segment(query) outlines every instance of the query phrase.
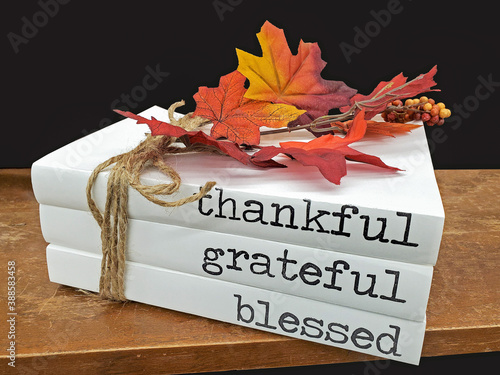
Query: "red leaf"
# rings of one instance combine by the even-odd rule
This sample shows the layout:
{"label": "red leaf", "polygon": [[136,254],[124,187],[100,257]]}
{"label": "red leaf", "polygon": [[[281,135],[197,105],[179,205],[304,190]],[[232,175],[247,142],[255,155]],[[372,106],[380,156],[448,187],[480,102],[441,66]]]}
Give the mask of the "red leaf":
{"label": "red leaf", "polygon": [[336,150],[320,149],[313,149],[309,150],[301,148],[297,148],[291,147],[286,149],[273,146],[268,146],[260,150],[252,156],[252,163],[267,161],[281,153],[286,154],[305,166],[316,166],[324,177],[329,181],[335,184],[340,184],[340,180],[346,173],[346,163],[344,155],[340,152]]}
{"label": "red leaf", "polygon": [[341,150],[347,159],[353,161],[360,162],[373,165],[378,167],[392,170],[397,171],[401,171],[401,169],[395,167],[389,166],[382,161],[379,157],[372,155],[366,154],[351,148],[345,145]]}
{"label": "red leaf", "polygon": [[277,167],[286,168],[287,166],[278,162],[274,161],[272,158],[276,156],[281,153],[282,153],[282,149],[278,147],[272,146],[267,146],[262,148],[258,151],[254,153],[251,157],[250,161],[256,166],[261,167]]}
{"label": "red leaf", "polygon": [[[388,122],[384,122],[368,120],[367,121],[366,135],[380,135],[394,137],[396,136],[393,134],[398,134],[410,132],[414,129],[422,126],[423,125],[408,123]],[[334,122],[333,124],[346,131],[350,129],[354,120],[349,120],[342,122]]]}
{"label": "red leaf", "polygon": [[226,141],[221,141],[217,140],[201,131],[195,132],[189,132],[188,135],[191,144],[199,143],[215,147],[227,155],[230,156],[244,164],[250,164],[250,156],[239,148],[235,143]]}
{"label": "red leaf", "polygon": [[240,72],[235,71],[222,77],[217,88],[200,87],[198,91],[194,96],[197,106],[193,116],[200,116],[213,121],[211,135],[215,138],[226,138],[239,144],[258,145],[260,141],[260,133],[259,128],[263,126],[275,128],[284,127],[289,123],[305,112],[287,104],[274,104],[266,101],[246,99],[244,95],[248,89],[243,88],[246,78]]}
{"label": "red leaf", "polygon": [[[440,91],[438,89],[429,89],[437,83],[432,79],[438,70],[436,65],[428,73],[422,74],[408,82],[406,77],[401,73],[388,82],[382,81],[374,90],[371,94],[367,95],[356,94],[350,99],[351,105],[339,108],[343,112],[347,112],[356,104],[361,107],[366,109],[365,119],[371,119],[377,114],[383,111],[388,103],[394,100],[408,98],[424,92],[433,91]],[[360,110],[357,108],[356,113]]]}
{"label": "red leaf", "polygon": [[[164,122],[158,120],[153,117],[149,120],[141,116],[128,112],[117,110],[114,111],[118,113],[135,120],[140,124],[147,124],[151,131],[152,136],[165,136],[176,137],[187,136],[191,144],[199,143],[212,146],[218,149],[225,154],[232,157],[244,164],[251,164],[250,156],[242,150],[235,143],[227,141],[219,141],[201,131],[191,131],[189,132],[180,127]],[[273,166],[275,162],[262,163],[266,166]]]}
{"label": "red leaf", "polygon": [[360,139],[364,136],[367,126],[364,117],[363,109],[354,119],[351,127],[344,138],[328,134],[308,142],[284,142],[280,144],[281,148],[273,146],[263,148],[252,156],[251,162],[269,160],[281,153],[288,155],[292,157],[303,165],[308,166],[316,166],[324,177],[329,181],[335,184],[339,184],[341,179],[346,173],[347,168],[346,163],[346,159],[354,161],[361,162],[392,170],[400,170],[397,168],[389,166],[376,156],[365,154],[359,151],[352,149],[347,145]]}
{"label": "red leaf", "polygon": [[151,131],[151,136],[163,135],[177,138],[184,135],[188,132],[180,127],[172,125],[168,123],[164,122],[158,120],[153,117],[149,120],[139,115],[137,115],[131,112],[115,109],[114,111],[126,117],[136,120],[138,124],[147,124]]}
{"label": "red leaf", "polygon": [[352,121],[352,123],[345,137],[334,136],[333,134],[327,134],[314,139],[306,143],[302,142],[283,142],[279,144],[284,148],[295,147],[306,149],[317,149],[321,148],[336,149],[362,139],[365,134],[367,127],[367,123],[364,119],[364,109]]}

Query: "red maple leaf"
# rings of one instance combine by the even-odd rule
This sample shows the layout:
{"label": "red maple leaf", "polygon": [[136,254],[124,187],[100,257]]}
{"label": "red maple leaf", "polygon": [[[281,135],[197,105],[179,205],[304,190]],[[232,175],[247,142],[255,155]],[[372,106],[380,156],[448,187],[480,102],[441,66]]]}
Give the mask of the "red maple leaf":
{"label": "red maple leaf", "polygon": [[213,126],[211,130],[211,136],[215,138],[226,138],[238,144],[258,145],[260,141],[260,134],[259,127],[264,126],[274,128],[285,127],[289,123],[305,112],[287,104],[274,104],[266,101],[249,99],[244,97],[247,90],[244,86],[246,79],[240,72],[236,71],[222,77],[217,88],[200,87],[194,98],[197,104],[193,116],[201,116],[213,122]]}
{"label": "red maple leaf", "polygon": [[363,109],[355,118],[346,136],[342,137],[336,136],[329,134],[314,139],[308,142],[284,142],[280,143],[281,147],[269,146],[263,148],[253,155],[251,159],[252,162],[269,160],[281,153],[289,156],[306,166],[316,166],[324,177],[329,181],[335,184],[340,184],[340,180],[347,172],[346,159],[354,161],[361,162],[392,170],[400,170],[384,163],[379,157],[363,153],[349,147],[349,144],[359,140],[363,137],[366,131],[367,124],[364,118],[365,114]]}
{"label": "red maple leaf", "polygon": [[432,79],[438,70],[436,65],[428,72],[420,75],[407,83],[407,78],[401,73],[388,82],[384,81],[380,82],[370,95],[355,94],[350,100],[350,105],[339,108],[343,112],[351,111],[354,105],[357,113],[361,108],[365,108],[365,118],[370,119],[384,110],[389,102],[399,99],[409,98],[424,92],[433,91],[440,91],[438,89],[429,89],[437,83]]}

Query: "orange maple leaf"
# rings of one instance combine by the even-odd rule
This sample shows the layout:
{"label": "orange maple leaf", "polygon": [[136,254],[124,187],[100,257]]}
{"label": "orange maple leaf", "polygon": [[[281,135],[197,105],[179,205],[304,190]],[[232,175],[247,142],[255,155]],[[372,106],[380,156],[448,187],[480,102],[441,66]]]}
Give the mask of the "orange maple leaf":
{"label": "orange maple leaf", "polygon": [[[366,135],[379,135],[386,136],[395,137],[395,134],[400,134],[410,132],[412,130],[422,126],[423,125],[410,123],[387,122],[379,121],[367,120]],[[342,122],[338,121],[331,124],[334,125],[346,132],[352,127],[353,120],[348,120],[346,121]]]}
{"label": "orange maple leaf", "polygon": [[213,124],[210,135],[215,138],[226,138],[238,144],[258,145],[260,141],[260,134],[259,127],[264,126],[274,128],[285,127],[289,123],[305,112],[287,104],[275,104],[265,101],[248,99],[243,96],[247,90],[244,86],[246,79],[238,70],[221,77],[218,88],[199,87],[198,91],[194,96],[197,105],[193,116],[200,116],[211,120]]}
{"label": "orange maple leaf", "polygon": [[320,149],[339,149],[344,147],[363,138],[366,132],[367,127],[367,123],[362,116],[364,116],[364,111],[363,110],[361,116],[356,116],[351,125],[345,137],[336,136],[332,134],[327,134],[307,142],[293,141],[285,142],[281,142],[280,145],[283,148],[300,148],[305,150]]}
{"label": "orange maple leaf", "polygon": [[300,41],[297,55],[292,54],[287,43],[283,30],[276,27],[266,21],[257,37],[262,49],[262,57],[258,57],[238,49],[237,54],[239,61],[238,70],[249,79],[250,84],[245,97],[257,100],[263,100],[278,103],[287,103],[307,111],[307,117],[302,119],[298,123],[306,123],[313,119],[327,114],[330,109],[348,105],[351,98],[357,91],[349,87],[343,82],[323,79],[320,74],[326,64],[321,58],[321,52],[317,43],[307,43]]}
{"label": "orange maple leaf", "polygon": [[269,162],[272,158],[280,153],[289,155],[300,163],[306,166],[313,166],[317,167],[322,175],[329,181],[335,184],[339,184],[341,179],[347,172],[346,160],[350,160],[369,164],[395,171],[400,169],[386,165],[379,157],[363,153],[348,146],[350,144],[359,140],[364,136],[368,125],[364,119],[365,114],[363,109],[354,119],[351,127],[345,137],[341,137],[330,134],[324,135],[307,142],[297,142],[293,141],[280,143],[280,148],[273,146],[268,146],[263,148],[253,155],[251,159],[252,162]]}

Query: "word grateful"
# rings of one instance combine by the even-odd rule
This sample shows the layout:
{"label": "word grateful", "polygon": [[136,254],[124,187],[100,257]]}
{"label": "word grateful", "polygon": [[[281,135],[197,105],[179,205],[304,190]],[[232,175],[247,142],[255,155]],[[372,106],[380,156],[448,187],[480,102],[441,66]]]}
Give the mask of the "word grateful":
{"label": "word grateful", "polygon": [[[244,269],[254,275],[262,275],[274,279],[278,274],[285,282],[298,281],[311,286],[318,285],[326,289],[341,292],[347,283],[357,296],[366,296],[403,304],[407,301],[397,297],[400,274],[398,270],[385,269],[385,275],[367,274],[362,276],[361,272],[357,270],[352,270],[349,277],[346,271],[351,270],[351,265],[344,260],[340,259],[333,261],[329,265],[321,267],[311,262],[305,262],[299,266],[297,260],[289,257],[289,250],[285,249],[282,256],[274,258],[262,253],[254,253],[250,255],[248,251],[232,249],[224,250],[220,248],[205,248],[202,269],[208,274],[215,276],[221,275],[225,272],[242,272]],[[386,278],[381,282],[385,283],[385,296],[377,288],[381,277]],[[360,284],[366,285],[362,291]],[[368,284],[365,279],[369,280]]]}

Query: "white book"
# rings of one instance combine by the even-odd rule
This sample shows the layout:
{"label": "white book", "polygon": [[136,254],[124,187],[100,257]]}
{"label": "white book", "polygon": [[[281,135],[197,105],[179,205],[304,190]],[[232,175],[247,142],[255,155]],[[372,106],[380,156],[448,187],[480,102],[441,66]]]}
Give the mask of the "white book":
{"label": "white book", "polygon": [[[405,170],[400,172],[389,171],[370,165],[348,161],[347,174],[338,186],[327,181],[315,167],[306,167],[282,155],[276,159],[289,167],[265,169],[247,166],[224,155],[190,154],[168,156],[168,161],[179,173],[183,182],[179,191],[171,200],[193,195],[208,181],[216,181],[217,185],[209,195],[197,202],[169,209],[151,203],[130,187],[129,214],[130,218],[252,237],[257,237],[268,240],[404,262],[434,265],[437,259],[444,222],[444,213],[424,130],[421,126],[408,134],[391,137],[366,138],[351,145],[359,151],[378,156],[387,164]],[[69,144],[36,161],[32,167],[32,183],[38,203],[88,211],[85,189],[90,174],[97,165],[111,157],[135,148],[144,138],[150,128],[131,119],[125,119]],[[262,145],[276,144],[281,141],[311,140],[312,136],[305,129],[292,132],[262,137]],[[109,173],[105,171],[100,174],[94,187],[95,198],[99,208],[104,209],[107,178]],[[166,182],[165,176],[153,169],[147,169],[141,180],[147,184]],[[142,113],[143,117],[168,121],[167,110],[155,106]]]}
{"label": "white book", "polygon": [[[130,219],[127,242],[127,259],[133,262],[169,269],[185,273],[242,284],[331,303],[417,321],[424,321],[432,279],[433,267],[354,255],[259,239],[152,222]],[[47,242],[101,255],[101,244],[100,229],[90,212],[52,206],[40,205],[40,213],[42,233]]]}
{"label": "white book", "polygon": [[[425,331],[425,322],[418,322],[326,303],[248,286],[198,276],[133,262],[127,262],[125,278],[125,296],[130,300],[197,315],[221,321],[292,337],[338,347],[407,363],[418,364],[421,353]],[[101,257],[96,254],[50,244],[47,248],[47,261],[50,280],[54,282],[91,291],[97,291],[99,278]]]}

